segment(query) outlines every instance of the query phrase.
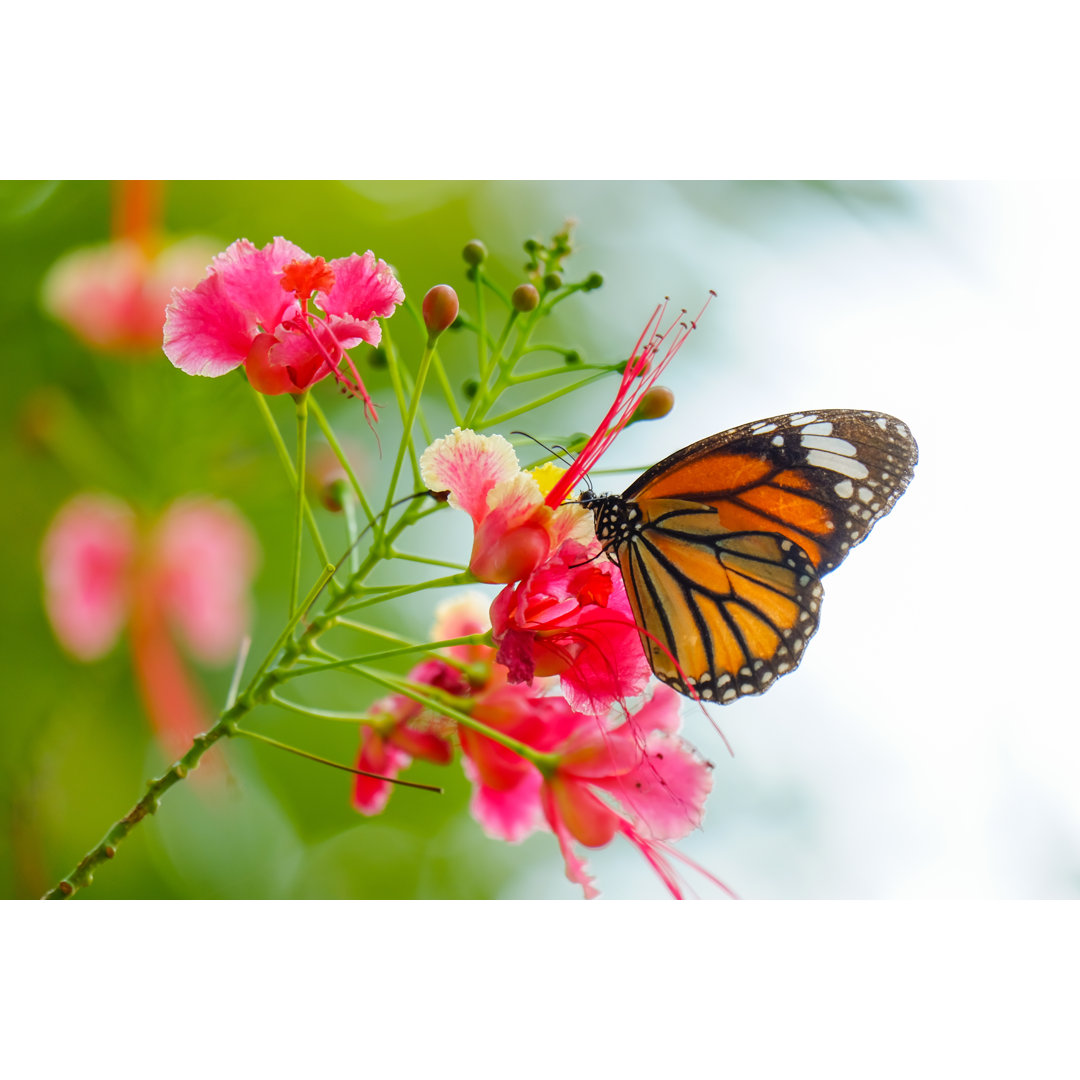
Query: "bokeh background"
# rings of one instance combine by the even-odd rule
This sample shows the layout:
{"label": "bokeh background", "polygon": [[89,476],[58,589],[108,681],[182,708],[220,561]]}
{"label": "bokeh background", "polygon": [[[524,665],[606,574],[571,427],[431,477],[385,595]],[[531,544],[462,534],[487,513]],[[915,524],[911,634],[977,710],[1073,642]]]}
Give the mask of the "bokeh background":
{"label": "bokeh background", "polygon": [[[660,297],[695,310],[711,287],[719,295],[665,379],[677,396],[669,418],[632,427],[608,454],[613,490],[663,455],[718,430],[783,411],[829,407],[875,408],[903,417],[918,438],[922,457],[909,493],[827,585],[821,628],[798,672],[761,697],[715,713],[736,756],[688,702],[686,734],[717,766],[705,826],[680,846],[745,898],[1062,897],[1080,892],[1080,739],[1070,651],[1078,595],[1072,565],[1076,267],[1078,212],[1075,188],[1050,185],[837,183],[461,182],[178,182],[163,189],[164,224],[170,236],[263,242],[278,234],[329,258],[369,248],[394,265],[410,298],[443,281],[467,294],[460,248],[475,236],[488,244],[491,272],[509,288],[523,278],[523,240],[578,220],[571,277],[601,272],[604,288],[561,305],[551,336],[603,361],[624,358]],[[108,239],[114,194],[107,183],[0,183],[0,335],[7,378],[0,466],[6,482],[0,663],[5,698],[0,733],[0,896],[36,897],[69,870],[167,762],[136,696],[126,638],[104,660],[81,664],[61,650],[44,615],[38,547],[53,514],[75,492],[109,491],[152,515],[186,492],[223,496],[241,509],[261,539],[253,655],[260,656],[279,631],[287,603],[291,507],[286,480],[242,379],[189,379],[156,352],[128,358],[87,346],[42,310],[44,275],[67,250]],[[414,765],[409,777],[446,785],[443,798],[397,790],[383,816],[364,820],[349,807],[349,776],[237,739],[224,748],[219,779],[178,785],[83,897],[575,898],[551,835],[537,834],[518,847],[488,840],[467,814],[468,788],[458,769]],[[321,386],[317,392],[375,492],[386,482],[397,437],[387,408],[380,458],[358,407]],[[341,762],[355,757],[356,731],[263,708],[258,729]],[[637,853],[615,845],[589,857],[605,897],[647,898],[667,895]],[[593,429],[614,389],[604,382],[528,420],[542,438]],[[467,558],[470,529],[447,514],[412,550]],[[388,626],[424,636],[433,617],[430,596],[396,606]],[[326,683],[319,704],[355,710],[377,695],[354,682]],[[448,336],[442,351],[456,386],[470,376],[471,341]],[[408,363],[417,360],[419,337],[403,313],[392,324]],[[212,701],[225,698],[228,670],[201,666],[198,675]],[[392,401],[381,371],[362,368],[376,401]],[[339,522],[325,514],[323,532],[344,547]],[[428,418],[446,430],[450,420],[433,397]],[[288,402],[272,403],[291,442]]]}

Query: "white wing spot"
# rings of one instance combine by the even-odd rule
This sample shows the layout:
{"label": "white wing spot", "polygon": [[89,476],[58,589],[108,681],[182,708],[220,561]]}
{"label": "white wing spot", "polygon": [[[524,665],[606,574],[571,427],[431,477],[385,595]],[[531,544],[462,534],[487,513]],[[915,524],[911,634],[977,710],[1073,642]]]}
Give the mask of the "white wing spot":
{"label": "white wing spot", "polygon": [[882,430],[887,430],[887,420],[884,418],[877,418],[875,422]]}
{"label": "white wing spot", "polygon": [[853,494],[854,490],[853,485],[850,479],[846,479],[837,483],[834,487],[835,493],[844,499],[850,498]]}
{"label": "white wing spot", "polygon": [[816,435],[803,435],[800,440],[801,444],[808,449],[816,449],[846,456],[855,456],[857,450],[855,446],[846,440],[835,437],[824,437]]}
{"label": "white wing spot", "polygon": [[732,688],[728,688],[723,694],[721,698],[722,702],[727,702],[733,699],[737,696],[736,690]]}
{"label": "white wing spot", "polygon": [[810,424],[803,428],[805,435],[827,436],[832,436],[833,426],[831,422],[821,422]]}
{"label": "white wing spot", "polygon": [[865,464],[856,459],[841,456],[837,454],[813,448],[807,455],[807,464],[827,469],[855,479],[864,480],[869,474],[869,470]]}
{"label": "white wing spot", "polygon": [[873,497],[873,493],[871,489],[867,487],[861,486],[858,491],[858,496],[861,501],[865,503],[870,503]]}
{"label": "white wing spot", "polygon": [[783,446],[785,441],[783,435],[776,435],[771,441],[772,445],[779,447]]}
{"label": "white wing spot", "polygon": [[765,434],[777,430],[777,425],[774,423],[766,423],[760,422],[751,426],[750,430],[755,434]]}

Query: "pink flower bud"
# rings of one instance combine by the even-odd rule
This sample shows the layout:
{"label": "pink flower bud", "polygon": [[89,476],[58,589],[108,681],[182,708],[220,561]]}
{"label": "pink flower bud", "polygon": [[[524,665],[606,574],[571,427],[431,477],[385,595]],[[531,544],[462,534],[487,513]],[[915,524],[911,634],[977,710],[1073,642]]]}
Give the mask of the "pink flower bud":
{"label": "pink flower bud", "polygon": [[459,304],[455,290],[448,285],[442,284],[433,287],[427,292],[422,303],[422,313],[425,326],[432,337],[439,335],[451,326],[458,314]]}

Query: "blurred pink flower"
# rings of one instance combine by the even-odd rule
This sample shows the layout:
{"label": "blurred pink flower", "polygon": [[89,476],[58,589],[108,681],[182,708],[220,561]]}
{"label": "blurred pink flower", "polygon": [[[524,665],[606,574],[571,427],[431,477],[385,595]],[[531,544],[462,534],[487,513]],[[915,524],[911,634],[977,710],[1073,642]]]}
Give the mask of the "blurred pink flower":
{"label": "blurred pink flower", "polygon": [[217,247],[206,239],[190,238],[173,243],[152,255],[135,239],[121,238],[98,245],[74,250],[61,257],[48,272],[42,286],[42,304],[48,312],[90,346],[107,351],[145,353],[158,350],[166,311],[174,288],[193,285],[203,274]]}
{"label": "blurred pink flower", "polygon": [[135,675],[145,704],[156,729],[172,750],[180,749],[209,723],[210,715],[176,648],[177,636],[198,659],[219,663],[232,659],[248,626],[250,582],[258,561],[258,548],[248,524],[229,503],[192,496],[175,502],[149,532],[140,532],[133,510],[117,498],[83,493],[69,501],[55,516],[43,540],[41,552],[47,616],[61,645],[78,660],[97,660],[112,648],[124,624],[128,624]]}
{"label": "blurred pink flower", "polygon": [[[246,239],[237,240],[213,259],[208,275],[193,288],[177,290],[166,314],[163,351],[174,365],[191,375],[218,376],[243,365],[253,387],[265,394],[296,393],[331,374],[347,392],[361,397],[371,420],[377,419],[375,408],[346,350],[364,341],[376,346],[382,335],[376,317],[390,317],[405,295],[387,264],[369,252],[329,261],[313,257],[280,236],[259,250]],[[313,299],[323,314],[308,310],[308,299]]]}

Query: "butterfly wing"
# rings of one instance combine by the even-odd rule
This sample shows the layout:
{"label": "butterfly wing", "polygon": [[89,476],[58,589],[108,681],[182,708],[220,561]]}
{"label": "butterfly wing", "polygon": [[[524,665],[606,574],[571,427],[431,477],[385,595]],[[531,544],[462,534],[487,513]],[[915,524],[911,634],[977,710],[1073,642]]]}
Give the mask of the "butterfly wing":
{"label": "butterfly wing", "polygon": [[625,491],[622,498],[639,503],[673,499],[708,504],[716,509],[721,527],[732,532],[774,532],[790,540],[804,550],[820,575],[835,569],[853,547],[863,540],[877,520],[886,515],[909,484],[918,456],[917,446],[905,424],[883,413],[851,410],[817,410],[773,417],[714,435],[679,451],[647,471]]}
{"label": "butterfly wing", "polygon": [[718,524],[713,507],[677,500],[651,500],[635,505],[613,500],[607,513],[627,515],[633,526],[614,547],[637,625],[644,630],[642,642],[655,675],[681,692],[726,704],[741,696],[765,691],[774,679],[797,667],[804,646],[817,628],[821,586],[811,560],[795,542],[775,532],[727,530]]}

